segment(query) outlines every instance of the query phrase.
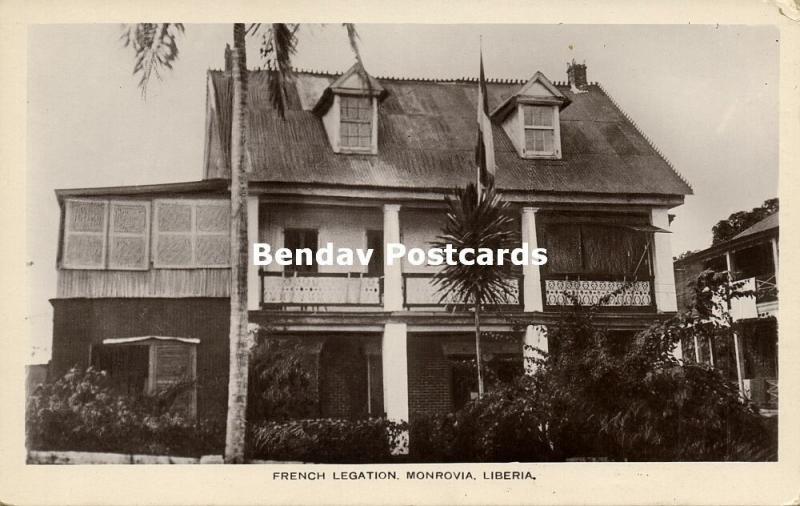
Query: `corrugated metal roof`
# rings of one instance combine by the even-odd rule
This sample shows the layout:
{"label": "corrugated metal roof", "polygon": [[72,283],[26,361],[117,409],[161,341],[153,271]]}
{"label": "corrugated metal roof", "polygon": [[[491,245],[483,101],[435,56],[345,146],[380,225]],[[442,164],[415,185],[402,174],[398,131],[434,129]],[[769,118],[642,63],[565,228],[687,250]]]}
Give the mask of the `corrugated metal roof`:
{"label": "corrugated metal roof", "polygon": [[[477,136],[476,113],[477,88],[473,80],[443,81],[425,80],[377,79],[388,93],[379,108],[378,155],[335,154],[330,146],[321,119],[309,111],[323,89],[321,81],[333,82],[338,75],[298,72],[289,95],[289,108],[284,122],[270,106],[267,83],[267,71],[251,71],[249,77],[249,132],[248,153],[252,181],[337,184],[403,188],[451,188],[475,179],[474,150]],[[494,125],[498,188],[508,190],[682,195],[691,193],[691,189],[598,84],[589,85],[585,93],[573,93],[567,85],[557,82],[557,88],[573,102],[561,111],[562,160],[533,160],[520,158],[502,127]],[[209,71],[214,90],[216,116],[209,124],[218,123],[221,133],[211,142],[220,142],[223,160],[229,160],[231,77],[223,71]],[[487,84],[490,108],[495,108],[520,88],[519,82],[496,81]],[[228,177],[228,166],[215,166],[212,161],[207,177]]]}
{"label": "corrugated metal roof", "polygon": [[775,213],[767,217],[741,232],[732,238],[731,240],[735,240],[777,227],[779,226],[779,213],[775,211]]}

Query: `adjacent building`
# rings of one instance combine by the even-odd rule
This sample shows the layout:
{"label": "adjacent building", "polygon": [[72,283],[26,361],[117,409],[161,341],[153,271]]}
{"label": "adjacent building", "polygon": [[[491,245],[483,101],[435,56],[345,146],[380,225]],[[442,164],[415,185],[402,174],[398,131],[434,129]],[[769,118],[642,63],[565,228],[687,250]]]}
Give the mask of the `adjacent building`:
{"label": "adjacent building", "polygon": [[[297,71],[284,120],[271,108],[266,70],[249,71],[247,167],[249,171],[248,234],[250,242],[265,242],[275,247],[314,248],[330,242],[337,247],[374,248],[378,254],[367,267],[251,265],[248,278],[250,321],[305,344],[315,361],[320,417],[386,416],[395,419],[452,410],[474,395],[475,386],[457,365],[475,355],[472,313],[441,299],[432,283],[435,267],[407,265],[384,266],[380,253],[387,242],[401,242],[408,247],[427,247],[441,231],[445,194],[475,179],[477,87],[476,79],[440,80],[369,76],[355,67],[342,74]],[[522,368],[523,343],[547,348],[547,326],[555,323],[563,303],[593,304],[609,293],[627,287],[606,302],[598,318],[612,330],[627,335],[677,311],[668,211],[681,204],[691,188],[599,84],[588,82],[586,65],[572,63],[565,82],[554,82],[538,71],[528,80],[490,80],[487,86],[492,114],[497,186],[512,206],[524,243],[548,249],[548,264],[520,268],[516,294],[505,305],[488,310],[482,327],[496,336],[483,349],[489,366]],[[71,365],[99,364],[125,389],[148,392],[186,378],[198,383],[186,406],[205,417],[224,413],[227,389],[229,302],[229,196],[232,80],[229,61],[225,70],[208,71],[204,166],[198,172],[199,181],[145,186],[68,189],[56,191],[61,208],[57,292],[54,298],[53,374],[63,374]]]}
{"label": "adjacent building", "polygon": [[731,380],[739,384],[745,395],[763,408],[777,408],[778,396],[778,293],[777,282],[779,259],[779,213],[776,212],[729,239],[675,261],[675,275],[679,310],[690,309],[692,301],[692,286],[699,274],[706,270],[728,273],[737,290],[756,295],[745,297],[735,298],[730,301],[730,315],[740,328],[733,346],[723,343],[708,342],[684,343],[684,354],[688,359],[722,368]]}

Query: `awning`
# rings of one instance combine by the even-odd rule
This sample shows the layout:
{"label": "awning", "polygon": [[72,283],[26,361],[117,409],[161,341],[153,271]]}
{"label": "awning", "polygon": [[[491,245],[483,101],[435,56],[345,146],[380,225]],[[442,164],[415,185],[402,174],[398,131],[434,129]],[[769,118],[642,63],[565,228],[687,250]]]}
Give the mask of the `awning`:
{"label": "awning", "polygon": [[636,231],[650,233],[671,233],[671,231],[652,225],[647,224],[633,224],[629,225],[621,225],[622,227],[630,229]]}
{"label": "awning", "polygon": [[103,340],[102,343],[110,345],[115,344],[129,344],[153,340],[173,342],[179,342],[189,344],[199,344],[201,339],[193,338],[174,337],[164,336],[155,336],[151,335],[149,336],[128,337],[122,338],[108,338]]}

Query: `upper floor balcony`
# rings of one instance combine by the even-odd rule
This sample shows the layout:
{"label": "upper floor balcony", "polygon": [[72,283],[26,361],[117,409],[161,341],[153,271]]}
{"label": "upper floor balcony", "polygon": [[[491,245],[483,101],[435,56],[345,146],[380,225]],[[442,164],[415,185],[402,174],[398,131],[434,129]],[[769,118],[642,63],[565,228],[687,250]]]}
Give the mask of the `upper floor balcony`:
{"label": "upper floor balcony", "polygon": [[[310,265],[282,267],[274,264],[257,270],[259,308],[271,310],[324,311],[437,311],[458,309],[462,302],[441,291],[435,281],[438,266],[412,265],[405,259],[393,266],[384,265],[383,251],[386,243],[399,242],[409,248],[428,248],[441,232],[443,216],[440,210],[402,208],[396,205],[387,205],[382,208],[341,208],[309,207],[291,210],[274,206],[263,206],[260,212],[259,241],[278,247],[316,249],[329,242],[337,248],[370,248],[374,254],[367,266]],[[671,261],[668,239],[659,226],[653,224],[653,215],[624,213],[586,214],[528,209],[517,215],[523,241],[547,249],[549,262],[543,266],[524,266],[510,282],[508,298],[497,309],[508,311],[555,311],[564,306],[601,304],[610,311],[654,312],[675,310],[674,287],[671,264],[662,270],[660,284],[657,263],[659,247],[662,256]]]}

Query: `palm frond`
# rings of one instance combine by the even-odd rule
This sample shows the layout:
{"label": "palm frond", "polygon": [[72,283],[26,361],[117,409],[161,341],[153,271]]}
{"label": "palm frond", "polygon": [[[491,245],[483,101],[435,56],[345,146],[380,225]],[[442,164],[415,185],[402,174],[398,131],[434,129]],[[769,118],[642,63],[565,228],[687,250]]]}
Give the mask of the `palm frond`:
{"label": "palm frond", "polygon": [[140,23],[138,24],[123,25],[121,39],[125,47],[131,47],[134,52],[134,67],[133,72],[134,76],[140,76],[138,85],[144,98],[146,97],[147,87],[153,75],[160,80],[161,78],[160,69],[172,69],[173,63],[177,60],[179,53],[177,42],[177,37],[184,33],[184,26],[180,23]]}
{"label": "palm frond", "polygon": [[[268,29],[263,32],[260,54],[265,61],[268,71],[268,86],[271,104],[281,117],[285,119],[285,114],[288,109],[288,100],[287,87],[293,80],[292,58],[297,48],[297,38],[296,33],[299,28],[298,24],[275,23],[270,25]],[[257,26],[252,30],[253,34],[258,30]]]}
{"label": "palm frond", "polygon": [[[442,248],[450,244],[457,250],[472,248],[477,252],[484,248],[496,252],[500,249],[510,250],[520,246],[520,236],[517,223],[511,215],[508,203],[502,200],[492,185],[483,192],[479,201],[475,184],[471,183],[465,188],[459,188],[454,191],[454,196],[446,198],[447,208],[445,226],[432,246]],[[455,265],[445,265],[434,277],[434,283],[442,300],[454,296],[465,304],[504,304],[510,301],[514,292],[516,273],[509,259],[502,265],[466,265],[459,263]]]}
{"label": "palm frond", "polygon": [[360,37],[356,29],[355,24],[349,23],[343,23],[342,25],[346,30],[350,46],[358,65],[357,66],[357,71],[363,82],[366,82],[367,89],[371,94],[372,90],[372,83],[365,69],[358,42]]}

